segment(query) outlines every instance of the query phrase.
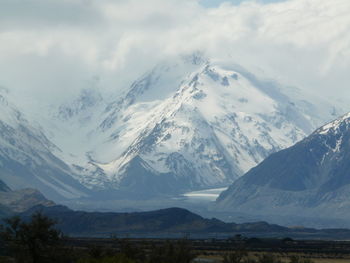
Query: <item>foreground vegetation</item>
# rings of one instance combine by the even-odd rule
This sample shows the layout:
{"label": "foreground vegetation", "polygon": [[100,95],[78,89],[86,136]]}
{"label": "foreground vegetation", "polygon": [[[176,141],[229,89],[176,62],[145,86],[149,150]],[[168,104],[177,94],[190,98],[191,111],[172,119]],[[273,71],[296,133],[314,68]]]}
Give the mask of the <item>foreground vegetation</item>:
{"label": "foreground vegetation", "polygon": [[142,244],[133,242],[127,239],[112,238],[109,245],[96,244],[92,242],[87,246],[77,243],[72,243],[69,238],[65,237],[59,230],[55,229],[55,222],[49,218],[39,213],[35,213],[28,222],[23,221],[19,218],[15,217],[5,220],[5,225],[0,227],[0,262],[37,263],[47,263],[51,262],[64,263],[179,263],[202,262],[243,263],[308,263],[317,262],[305,257],[295,254],[291,256],[280,256],[273,253],[249,253],[242,248],[230,251],[222,251],[215,257],[206,257],[207,251],[195,249],[191,241],[186,239],[160,242],[156,243],[145,240]]}

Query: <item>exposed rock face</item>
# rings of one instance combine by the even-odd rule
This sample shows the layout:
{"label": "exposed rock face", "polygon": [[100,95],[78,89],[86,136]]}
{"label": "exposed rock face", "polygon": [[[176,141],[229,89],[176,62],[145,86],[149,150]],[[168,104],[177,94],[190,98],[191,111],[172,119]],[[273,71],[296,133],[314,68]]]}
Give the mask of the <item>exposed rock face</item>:
{"label": "exposed rock face", "polygon": [[[86,148],[87,160],[63,158],[74,165],[76,173],[80,174],[80,181],[87,187],[102,193],[114,191],[116,196],[139,198],[176,194],[193,190],[227,186],[270,154],[287,147],[302,139],[313,130],[319,120],[311,103],[291,98],[283,93],[283,89],[274,83],[261,81],[243,70],[226,67],[200,59],[163,64],[159,65],[136,81],[117,99],[109,103],[104,103],[99,96],[93,93],[87,100],[87,91],[64,110],[60,108],[66,123],[81,123],[76,129],[86,134],[91,140],[81,143],[80,149]],[[100,120],[99,125],[92,128],[90,120]]]}
{"label": "exposed rock face", "polygon": [[61,200],[67,198],[77,198],[85,195],[85,189],[74,177],[74,175],[69,166],[54,154],[58,149],[44,134],[39,126],[31,124],[18,109],[7,100],[5,95],[0,95],[0,179],[2,180],[13,189],[18,189],[32,187],[41,191],[46,195],[57,200]]}
{"label": "exposed rock face", "polygon": [[350,216],[350,114],[346,114],[340,118],[318,129],[308,137],[295,145],[289,148],[273,154],[238,180],[218,197],[217,206],[227,211],[243,211],[247,213],[304,216],[326,218],[342,218]]}
{"label": "exposed rock face", "polygon": [[50,107],[51,115],[38,120],[40,126],[29,120],[6,99],[5,95],[0,97],[0,178],[13,189],[31,187],[37,189],[52,200],[87,198],[93,199],[112,198],[138,199],[171,196],[189,191],[227,186],[271,154],[292,145],[311,133],[321,118],[319,108],[306,100],[288,94],[287,89],[271,81],[263,81],[237,66],[230,66],[210,62],[199,55],[195,54],[160,64],[138,79],[121,94],[105,97],[93,82],[92,86],[81,91],[80,95],[56,107]]}

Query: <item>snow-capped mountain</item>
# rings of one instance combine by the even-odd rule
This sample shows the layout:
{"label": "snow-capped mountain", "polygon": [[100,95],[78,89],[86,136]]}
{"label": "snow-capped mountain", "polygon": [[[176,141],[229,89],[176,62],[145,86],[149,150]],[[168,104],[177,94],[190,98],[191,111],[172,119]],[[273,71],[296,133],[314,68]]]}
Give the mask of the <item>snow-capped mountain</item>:
{"label": "snow-capped mountain", "polygon": [[13,189],[28,187],[37,188],[51,199],[88,197],[93,198],[140,198],[179,194],[188,191],[227,186],[272,153],[290,146],[310,134],[315,127],[334,113],[333,108],[327,104],[308,101],[303,94],[296,94],[295,90],[283,87],[275,82],[260,79],[236,65],[210,61],[199,54],[194,54],[161,63],[139,78],[122,92],[105,94],[100,88],[99,78],[95,78],[77,97],[72,97],[63,104],[51,106],[38,114],[24,118],[22,113],[2,96],[0,121],[1,127],[1,179]]}
{"label": "snow-capped mountain", "polygon": [[[136,81],[121,95],[114,99],[106,99],[90,89],[82,92],[81,96],[71,102],[59,107],[55,128],[48,128],[50,137],[62,150],[61,158],[71,165],[83,185],[91,189],[109,191],[116,195],[139,197],[175,194],[191,190],[226,186],[272,153],[287,147],[302,139],[313,130],[323,117],[315,114],[317,107],[310,102],[291,98],[284,93],[283,88],[273,82],[260,80],[237,66],[224,66],[219,63],[214,63],[195,55],[159,65]],[[70,136],[61,136],[66,133]]]}
{"label": "snow-capped mountain", "polygon": [[84,196],[86,189],[76,180],[72,177],[72,173],[68,165],[52,153],[59,150],[56,147],[43,133],[40,127],[30,123],[18,109],[8,101],[6,91],[1,90],[0,99],[0,178],[13,189],[32,187],[39,189],[47,196],[54,199],[75,198]]}
{"label": "snow-capped mountain", "polygon": [[335,219],[344,218],[350,215],[350,143],[350,112],[340,118],[318,129],[308,137],[295,145],[272,155],[235,182],[229,189],[221,194],[217,201],[217,205],[226,211],[237,211],[254,214],[299,216]]}

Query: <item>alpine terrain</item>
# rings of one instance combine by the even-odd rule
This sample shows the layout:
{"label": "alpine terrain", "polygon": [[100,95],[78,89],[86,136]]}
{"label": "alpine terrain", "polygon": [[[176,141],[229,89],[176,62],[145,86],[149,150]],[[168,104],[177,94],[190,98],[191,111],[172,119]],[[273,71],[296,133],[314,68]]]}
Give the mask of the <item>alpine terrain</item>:
{"label": "alpine terrain", "polygon": [[[329,219],[349,218],[350,204],[349,200],[350,190],[350,112],[340,118],[318,129],[308,137],[291,147],[271,155],[259,165],[252,169],[230,186],[228,190],[222,193],[217,200],[217,206],[226,211],[239,211],[252,214],[276,215],[313,217],[318,218],[318,223],[322,218]],[[345,222],[342,226],[349,226],[350,224]]]}
{"label": "alpine terrain", "polygon": [[[94,88],[84,90],[79,97],[58,107],[58,112],[55,116],[57,123],[49,134],[55,135],[49,138],[59,145],[65,155],[61,157],[73,166],[83,185],[93,190],[118,196],[130,196],[140,198],[168,194],[172,195],[192,190],[226,186],[272,153],[287,147],[302,139],[313,130],[320,120],[316,107],[304,100],[294,100],[284,94],[282,88],[272,82],[261,81],[238,67],[226,67],[216,63],[212,63],[200,56],[196,55],[162,63],[138,79],[122,94],[113,99],[107,99]],[[60,130],[69,135],[63,136],[59,134]]]}
{"label": "alpine terrain", "polygon": [[[309,102],[301,95],[272,81],[261,80],[239,67],[211,61],[197,54],[161,63],[138,79],[120,94],[105,94],[99,90],[98,78],[78,95],[60,105],[50,105],[49,116],[31,116],[31,125],[22,115],[2,97],[1,112],[2,137],[1,158],[2,178],[11,188],[36,187],[50,199],[88,197],[94,199],[137,199],[172,196],[190,191],[227,186],[271,154],[294,144],[306,136],[333,113],[332,107]],[[32,123],[40,123],[41,129]]]}
{"label": "alpine terrain", "polygon": [[41,190],[45,195],[58,200],[68,198],[78,198],[86,195],[86,189],[72,176],[73,174],[69,166],[52,153],[59,150],[56,147],[44,134],[40,126],[32,125],[16,107],[9,102],[6,97],[6,90],[1,91],[0,99],[0,179],[4,181],[11,189],[18,189],[31,187]]}

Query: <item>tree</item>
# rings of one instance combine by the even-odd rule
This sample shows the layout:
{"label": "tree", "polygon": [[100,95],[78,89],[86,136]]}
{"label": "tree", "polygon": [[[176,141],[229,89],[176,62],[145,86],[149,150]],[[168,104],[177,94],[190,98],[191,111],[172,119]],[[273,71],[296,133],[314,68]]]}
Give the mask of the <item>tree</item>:
{"label": "tree", "polygon": [[5,220],[5,226],[1,228],[0,235],[1,233],[1,238],[5,243],[5,248],[9,254],[15,257],[18,262],[38,263],[53,262],[53,260],[56,262],[63,258],[57,257],[61,244],[62,246],[63,237],[62,233],[58,230],[54,228],[55,221],[42,214],[41,212],[36,212],[31,216],[31,220],[27,222],[22,221],[19,217],[13,217]]}

